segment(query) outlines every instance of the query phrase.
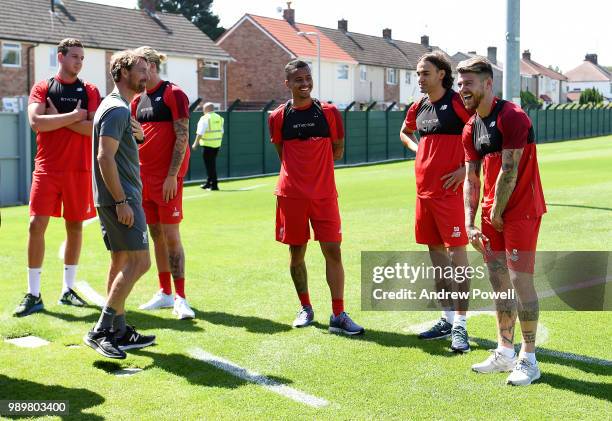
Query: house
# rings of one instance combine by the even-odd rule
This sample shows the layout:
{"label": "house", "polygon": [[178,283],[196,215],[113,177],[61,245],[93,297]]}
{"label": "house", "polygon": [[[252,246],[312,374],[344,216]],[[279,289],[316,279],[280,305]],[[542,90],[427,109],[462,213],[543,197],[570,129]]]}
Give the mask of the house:
{"label": "house", "polygon": [[[498,62],[497,57],[497,47],[489,46],[487,49],[487,54],[486,56],[492,64],[493,76],[493,94],[501,98],[503,94],[503,68],[502,63]],[[477,56],[476,51],[470,51],[466,53],[458,52],[451,57],[451,61],[455,67],[462,61]]]}
{"label": "house", "polygon": [[182,15],[154,12],[155,1],[144,1],[145,9],[141,10],[122,8],[74,0],[34,0],[26,1],[0,0],[0,98],[28,95],[31,87],[36,81],[53,76],[57,70],[57,45],[60,40],[71,37],[81,40],[85,47],[85,60],[80,77],[95,84],[103,96],[109,93],[113,87],[109,72],[109,58],[116,51],[148,45],[168,55],[168,62],[161,68],[163,78],[170,80],[183,88],[191,101],[199,97],[211,102],[224,103],[226,87],[224,80],[224,74],[231,57]]}
{"label": "house", "polygon": [[569,99],[575,100],[580,97],[580,92],[588,88],[595,88],[602,94],[607,101],[612,101],[612,73],[603,66],[599,65],[597,54],[586,54],[585,58],[582,64],[573,69],[563,74],[567,77],[566,91]]}
{"label": "house", "polygon": [[293,59],[301,59],[311,64],[314,86],[313,95],[324,101],[332,101],[340,106],[350,103],[354,95],[354,82],[356,61],[315,26],[296,22],[294,9],[289,6],[283,12],[284,19],[277,19],[247,14],[240,19],[219,38],[216,43],[235,58],[236,63],[229,67],[228,74],[229,98],[249,102],[266,102],[272,100],[283,102],[290,98],[290,93],[285,86],[284,66]]}
{"label": "house", "polygon": [[525,50],[520,61],[521,85],[521,91],[529,91],[547,104],[557,104],[566,102],[566,98],[565,85],[568,77],[538,63],[531,59],[531,54],[529,50]]}
{"label": "house", "polygon": [[421,96],[416,75],[416,67],[419,57],[433,49],[429,45],[429,37],[423,36],[421,44],[406,42],[392,39],[392,30],[388,28],[382,29],[382,37],[356,33],[348,31],[348,21],[343,19],[338,21],[337,29],[318,27],[316,28],[350,55],[358,64],[354,69],[354,95],[353,100],[363,105],[375,101],[386,107],[394,102],[398,104],[409,104]]}

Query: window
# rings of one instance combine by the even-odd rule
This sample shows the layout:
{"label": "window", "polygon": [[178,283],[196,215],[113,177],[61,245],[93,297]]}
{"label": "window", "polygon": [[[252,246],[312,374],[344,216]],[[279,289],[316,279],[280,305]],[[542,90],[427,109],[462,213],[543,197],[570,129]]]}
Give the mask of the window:
{"label": "window", "polygon": [[57,55],[58,54],[57,47],[53,46],[49,46],[49,67],[51,68],[55,68],[58,66]]}
{"label": "window", "polygon": [[405,78],[405,84],[411,84],[411,72],[407,70],[406,69]]}
{"label": "window", "polygon": [[337,79],[347,80],[348,79],[349,67],[348,65],[344,65],[342,64],[337,66]]}
{"label": "window", "polygon": [[165,78],[168,76],[167,69],[167,62],[162,62],[164,63],[160,63],[159,74],[160,76]]}
{"label": "window", "polygon": [[367,81],[367,66],[363,65],[360,65],[360,81],[365,82],[363,81]]}
{"label": "window", "polygon": [[392,68],[387,68],[387,84],[393,85],[397,84],[397,70]]}
{"label": "window", "polygon": [[2,42],[2,66],[7,67],[21,67],[21,44],[17,43],[6,43]]}
{"label": "window", "polygon": [[205,61],[204,64],[204,70],[203,75],[204,79],[210,79],[219,80],[220,78],[220,65],[219,61]]}

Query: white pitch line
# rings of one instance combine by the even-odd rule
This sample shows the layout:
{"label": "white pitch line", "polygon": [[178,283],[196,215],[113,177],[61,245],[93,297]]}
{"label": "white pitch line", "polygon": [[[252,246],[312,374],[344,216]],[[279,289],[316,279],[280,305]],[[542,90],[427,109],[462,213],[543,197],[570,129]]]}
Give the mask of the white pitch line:
{"label": "white pitch line", "polygon": [[316,397],[270,379],[260,374],[241,367],[228,360],[216,356],[205,351],[200,348],[194,348],[189,351],[191,356],[246,381],[257,384],[277,394],[312,407],[319,408],[329,405],[328,401],[324,399]]}
{"label": "white pitch line", "polygon": [[248,191],[256,189],[260,187],[263,187],[268,185],[266,184],[256,184],[258,185],[249,186],[241,188],[240,188],[237,190],[244,191]]}
{"label": "white pitch line", "polygon": [[211,195],[211,193],[206,193],[204,194],[194,195],[188,196],[184,196],[183,199],[184,200],[196,199],[201,198],[207,197]]}
{"label": "white pitch line", "polygon": [[74,284],[78,289],[85,297],[87,299],[97,305],[102,307],[106,304],[106,299],[97,292],[85,281],[79,281]]}

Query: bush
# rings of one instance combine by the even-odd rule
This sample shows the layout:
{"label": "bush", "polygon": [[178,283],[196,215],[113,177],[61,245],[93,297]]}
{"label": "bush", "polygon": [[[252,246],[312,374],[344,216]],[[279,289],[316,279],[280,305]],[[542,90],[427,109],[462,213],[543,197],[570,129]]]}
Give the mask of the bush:
{"label": "bush", "polygon": [[520,95],[521,103],[521,107],[524,108],[534,108],[538,109],[542,107],[543,101],[539,99],[532,93],[528,91],[521,91]]}
{"label": "bush", "polygon": [[594,87],[592,88],[588,88],[581,92],[579,100],[579,104],[598,104],[603,103],[604,98],[602,94]]}

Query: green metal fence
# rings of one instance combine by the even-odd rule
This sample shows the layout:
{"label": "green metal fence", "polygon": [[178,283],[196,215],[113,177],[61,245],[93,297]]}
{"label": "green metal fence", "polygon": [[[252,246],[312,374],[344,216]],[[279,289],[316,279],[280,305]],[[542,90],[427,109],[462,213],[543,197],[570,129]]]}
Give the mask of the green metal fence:
{"label": "green metal fence", "polygon": [[[220,178],[229,178],[253,176],[278,172],[280,165],[275,149],[270,143],[267,121],[268,111],[231,111],[218,113],[225,118],[224,138],[217,160],[218,174]],[[342,111],[345,130],[345,152],[344,159],[336,164],[341,166],[413,158],[414,154],[404,148],[399,139],[399,133],[406,111],[369,111]],[[612,134],[612,104],[605,107],[582,106],[569,108],[550,107],[544,110],[528,109],[526,111],[532,121],[538,143],[544,143]],[[202,180],[206,177],[200,147],[192,153],[186,181]],[[192,112],[190,118],[190,144],[193,143],[197,123],[202,114],[201,112]],[[32,160],[36,149],[33,136]]]}

